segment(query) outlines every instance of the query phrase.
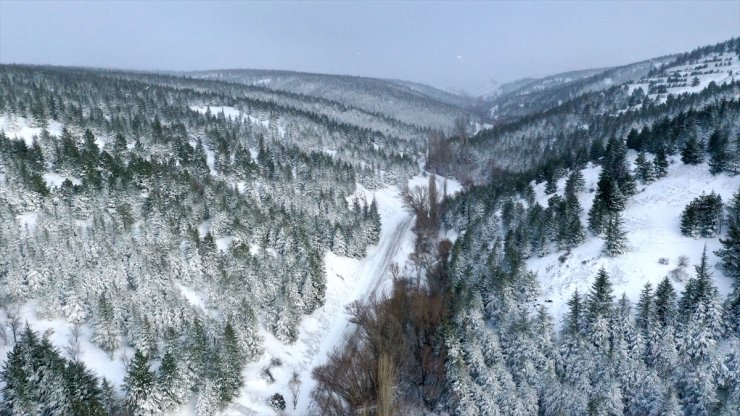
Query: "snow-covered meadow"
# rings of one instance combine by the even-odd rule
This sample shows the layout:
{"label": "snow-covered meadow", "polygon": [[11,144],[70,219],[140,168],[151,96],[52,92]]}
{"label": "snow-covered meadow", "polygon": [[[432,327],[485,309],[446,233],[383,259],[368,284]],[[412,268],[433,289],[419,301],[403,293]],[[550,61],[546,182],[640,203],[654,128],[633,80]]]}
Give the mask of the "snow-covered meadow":
{"label": "snow-covered meadow", "polygon": [[[686,255],[690,260],[689,273],[693,274],[693,265],[698,263],[705,245],[710,264],[715,265],[718,259],[713,253],[720,245],[718,237],[694,239],[681,235],[679,225],[681,212],[688,203],[702,193],[717,192],[725,203],[729,201],[740,185],[740,177],[723,174],[712,176],[709,172],[706,163],[694,166],[683,164],[678,157],[672,157],[667,176],[647,185],[638,184],[638,193],[628,199],[623,215],[629,251],[616,257],[609,257],[602,254],[603,240],[588,233],[586,242],[566,255],[562,250],[540,258],[534,257],[527,261],[527,267],[538,275],[543,297],[537,300],[548,307],[558,323],[567,309],[566,302],[576,289],[581,293],[587,293],[598,271],[602,266],[608,272],[614,285],[614,292],[620,296],[624,292],[631,301],[636,302],[640,292],[646,283],[651,283],[654,287],[672,270],[676,268],[678,256]],[[583,209],[581,219],[583,224],[587,224],[587,214],[593,202],[594,192],[601,168],[590,164],[583,172],[586,191],[579,194],[579,201]],[[720,270],[713,270],[715,281],[722,295],[726,295],[730,289],[730,281]],[[545,183],[534,186],[537,202],[546,207],[548,197],[544,192]],[[558,183],[558,192],[562,195],[566,178],[562,178]],[[685,282],[674,281],[677,291],[682,290]],[[630,151],[628,158],[634,168],[635,152]],[[659,258],[668,258],[668,264],[659,264]]]}

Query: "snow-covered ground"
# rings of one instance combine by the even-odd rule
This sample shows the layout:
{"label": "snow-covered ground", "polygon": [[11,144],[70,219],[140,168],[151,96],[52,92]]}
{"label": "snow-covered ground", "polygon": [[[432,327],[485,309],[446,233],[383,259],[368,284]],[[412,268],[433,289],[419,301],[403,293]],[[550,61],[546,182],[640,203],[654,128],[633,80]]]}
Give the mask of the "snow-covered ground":
{"label": "snow-covered ground", "polygon": [[[4,132],[9,139],[23,139],[29,147],[33,144],[34,137],[40,137],[44,128],[35,126],[33,122],[24,117],[18,117],[5,114],[0,115],[0,131]],[[46,128],[51,135],[59,136],[63,128],[62,124],[54,120],[50,120]]]}
{"label": "snow-covered ground", "polygon": [[[3,113],[0,117],[0,131],[4,132],[9,139],[24,140],[27,146],[32,146],[35,139],[39,139],[44,129],[43,127],[38,127],[30,120],[24,117],[13,116]],[[60,187],[65,180],[69,179],[74,185],[81,185],[81,179],[74,177],[69,177],[61,175],[55,172],[50,171],[43,174],[43,178],[47,186],[52,187]],[[49,120],[46,127],[47,132],[51,135],[56,136],[60,136],[64,126],[57,121]],[[101,141],[98,145],[103,146]]]}
{"label": "snow-covered ground", "polygon": [[[205,115],[209,110],[212,115],[217,116],[222,113],[225,118],[235,121],[246,122],[256,125],[260,125],[266,129],[269,129],[271,124],[268,119],[259,117],[244,113],[238,109],[230,106],[190,106],[191,110]],[[286,131],[284,127],[279,122],[276,126],[280,137],[285,137]]]}
{"label": "snow-covered ground", "polygon": [[[647,94],[651,85],[666,85],[666,92],[661,94],[649,94],[651,100],[661,95],[661,101],[665,101],[667,94],[679,95],[685,93],[695,93],[704,90],[712,82],[718,85],[734,82],[740,74],[740,56],[736,53],[711,53],[693,63],[665,68],[662,75],[644,79],[628,84],[628,93],[630,94],[639,87]],[[679,83],[668,83],[670,78],[684,80]],[[695,77],[699,82],[695,85],[691,85]]]}
{"label": "snow-covered ground", "polygon": [[[703,192],[709,193],[713,191],[721,195],[723,202],[729,201],[740,185],[740,177],[723,175],[711,176],[706,164],[692,166],[681,163],[678,157],[672,157],[667,176],[647,186],[638,183],[638,193],[628,200],[623,215],[628,242],[630,248],[628,252],[613,258],[602,255],[603,239],[588,234],[585,244],[575,248],[563,263],[559,259],[565,251],[550,254],[541,258],[534,257],[527,261],[528,268],[538,275],[543,295],[538,301],[549,307],[557,323],[567,311],[567,301],[576,289],[583,294],[588,292],[599,268],[603,266],[610,276],[617,296],[625,293],[632,302],[636,302],[645,283],[651,282],[654,288],[670,271],[676,268],[678,256],[684,255],[690,258],[689,275],[693,276],[693,265],[698,264],[705,244],[710,264],[715,265],[718,259],[713,253],[720,245],[718,237],[696,239],[683,236],[679,228],[681,212],[688,203]],[[583,209],[582,224],[587,225],[586,218],[595,194],[588,190],[595,190],[601,168],[589,165],[583,172],[586,184],[585,191],[578,196]],[[723,297],[729,292],[731,282],[720,270],[712,269],[715,282]],[[535,185],[536,198],[541,205],[546,206],[548,197],[544,194],[545,183]],[[682,291],[685,282],[673,282],[677,291]],[[563,194],[565,179],[559,180],[559,194]],[[659,264],[659,258],[669,258],[669,265]],[[637,154],[630,151],[629,158],[633,162]]]}

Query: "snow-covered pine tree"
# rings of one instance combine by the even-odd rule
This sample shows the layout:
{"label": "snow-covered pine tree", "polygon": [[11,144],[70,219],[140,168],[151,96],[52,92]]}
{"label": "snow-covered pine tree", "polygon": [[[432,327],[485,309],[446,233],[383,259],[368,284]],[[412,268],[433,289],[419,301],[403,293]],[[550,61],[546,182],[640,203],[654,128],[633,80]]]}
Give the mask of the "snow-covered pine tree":
{"label": "snow-covered pine tree", "polygon": [[159,405],[156,401],[156,395],[154,394],[155,382],[155,376],[150,368],[148,358],[141,351],[136,350],[133,358],[129,366],[129,370],[124,379],[124,384],[123,388],[126,393],[125,402],[127,408],[132,414],[137,416],[152,415],[158,413],[160,409]]}
{"label": "snow-covered pine tree", "polygon": [[669,164],[664,146],[661,146],[657,151],[653,162],[655,175],[658,178],[666,177]]}
{"label": "snow-covered pine tree", "polygon": [[691,165],[697,165],[703,162],[704,158],[704,148],[703,143],[700,142],[695,133],[691,133],[684,144],[681,150],[681,159],[683,163]]}
{"label": "snow-covered pine tree", "polygon": [[626,233],[623,228],[623,221],[621,217],[621,213],[617,211],[608,215],[608,217],[604,232],[604,244],[602,252],[608,256],[613,257],[624,253],[627,249],[627,240]]}

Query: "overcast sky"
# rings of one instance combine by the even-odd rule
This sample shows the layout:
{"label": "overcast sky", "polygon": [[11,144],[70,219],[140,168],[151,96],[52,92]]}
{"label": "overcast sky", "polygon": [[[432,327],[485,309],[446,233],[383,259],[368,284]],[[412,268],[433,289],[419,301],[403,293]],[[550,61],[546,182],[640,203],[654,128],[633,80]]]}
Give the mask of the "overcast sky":
{"label": "overcast sky", "polygon": [[189,70],[228,68],[282,69],[406,79],[446,88],[464,89],[477,93],[487,88],[491,80],[504,81],[571,70],[616,65],[687,50],[740,35],[740,1],[666,2],[366,2],[237,2],[190,2],[18,1],[0,0],[0,62],[111,67],[136,69]]}

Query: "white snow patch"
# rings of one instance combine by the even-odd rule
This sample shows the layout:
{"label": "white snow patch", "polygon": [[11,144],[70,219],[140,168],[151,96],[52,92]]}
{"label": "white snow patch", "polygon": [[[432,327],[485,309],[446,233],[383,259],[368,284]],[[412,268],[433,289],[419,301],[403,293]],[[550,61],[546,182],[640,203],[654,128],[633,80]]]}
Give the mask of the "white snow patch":
{"label": "white snow patch", "polygon": [[192,305],[205,311],[206,309],[206,304],[204,299],[199,293],[188,287],[177,282],[176,284],[184,298]]}
{"label": "white snow patch", "polygon": [[[34,138],[40,138],[43,128],[41,127],[35,127],[33,123],[28,119],[21,116],[16,116],[9,114],[2,114],[0,117],[0,131],[5,132],[6,136],[11,139],[15,138],[25,141],[27,146],[32,146]],[[59,136],[64,126],[57,121],[49,120],[46,129],[52,135]]]}
{"label": "white snow patch", "polygon": [[230,248],[235,238],[234,236],[225,236],[227,237],[222,237],[215,240],[216,245],[218,249],[222,252],[227,252]]}
{"label": "white snow patch", "polygon": [[201,223],[198,227],[199,238],[203,239],[209,232],[211,228],[211,220],[206,220]]}
{"label": "white snow patch", "polygon": [[61,187],[64,181],[68,179],[75,185],[81,185],[82,182],[81,179],[74,177],[63,176],[57,173],[53,172],[46,172],[42,176],[46,183],[48,187]]}
{"label": "white snow patch", "polygon": [[20,214],[16,216],[18,222],[21,230],[27,230],[32,231],[36,229],[38,214],[37,212],[26,212]]}

